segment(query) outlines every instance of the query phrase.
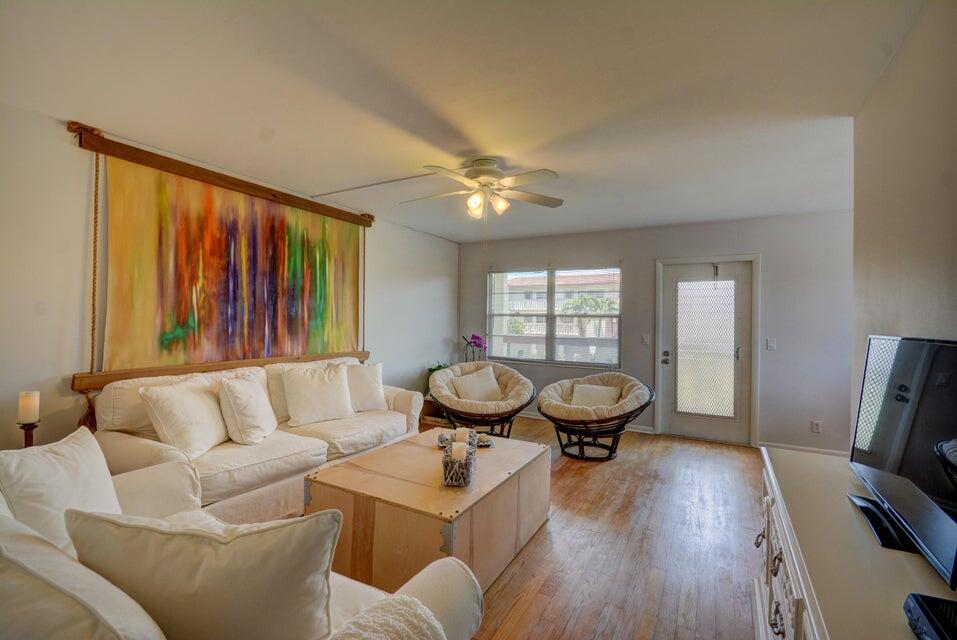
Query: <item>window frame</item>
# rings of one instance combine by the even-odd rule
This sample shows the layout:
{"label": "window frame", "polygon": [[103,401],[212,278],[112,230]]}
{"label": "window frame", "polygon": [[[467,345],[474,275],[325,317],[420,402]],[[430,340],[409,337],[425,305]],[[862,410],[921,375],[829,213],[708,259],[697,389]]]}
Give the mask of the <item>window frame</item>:
{"label": "window frame", "polygon": [[[623,290],[621,284],[622,269],[620,265],[589,267],[554,267],[501,270],[489,270],[486,276],[486,339],[491,347],[492,332],[495,318],[522,315],[544,317],[546,325],[545,339],[546,357],[542,359],[522,358],[488,355],[487,359],[495,362],[529,364],[577,368],[620,370],[622,357],[622,322]],[[555,275],[557,271],[592,270],[619,270],[619,310],[617,314],[593,314],[579,315],[559,314],[555,313],[556,301]],[[618,334],[615,363],[581,362],[555,359],[556,348],[558,336],[556,330],[558,318],[612,318],[617,319]],[[546,280],[545,313],[518,314],[514,313],[493,313],[492,288],[492,278],[496,275],[520,272],[542,272],[546,272]]]}

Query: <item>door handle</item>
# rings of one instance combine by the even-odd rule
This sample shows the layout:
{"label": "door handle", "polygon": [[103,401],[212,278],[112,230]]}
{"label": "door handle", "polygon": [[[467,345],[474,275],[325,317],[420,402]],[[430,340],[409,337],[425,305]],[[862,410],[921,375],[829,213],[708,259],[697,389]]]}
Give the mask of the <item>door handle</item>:
{"label": "door handle", "polygon": [[740,358],[741,346],[736,346],[735,349],[734,353],[734,357],[735,361],[740,361]]}
{"label": "door handle", "polygon": [[666,365],[671,363],[669,358],[662,358],[661,361],[661,363]]}

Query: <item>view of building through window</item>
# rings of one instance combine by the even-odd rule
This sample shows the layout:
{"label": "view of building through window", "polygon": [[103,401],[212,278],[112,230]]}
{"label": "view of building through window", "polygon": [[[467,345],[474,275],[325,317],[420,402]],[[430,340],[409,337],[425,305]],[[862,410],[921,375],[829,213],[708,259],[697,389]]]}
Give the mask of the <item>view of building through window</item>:
{"label": "view of building through window", "polygon": [[489,356],[514,359],[591,363],[618,365],[619,355],[620,297],[620,268],[602,268],[493,273],[488,276],[488,310]]}

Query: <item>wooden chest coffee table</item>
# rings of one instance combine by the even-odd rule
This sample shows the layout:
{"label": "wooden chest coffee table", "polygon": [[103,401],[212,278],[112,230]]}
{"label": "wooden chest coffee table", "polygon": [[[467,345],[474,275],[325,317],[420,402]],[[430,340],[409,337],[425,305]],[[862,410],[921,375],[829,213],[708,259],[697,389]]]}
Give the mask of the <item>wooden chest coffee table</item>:
{"label": "wooden chest coffee table", "polygon": [[495,437],[493,447],[478,449],[475,479],[470,487],[445,487],[442,482],[442,452],[435,444],[438,435],[449,430],[432,429],[306,476],[305,513],[337,508],[343,515],[343,524],[333,563],[334,571],[392,593],[429,563],[445,556],[455,556],[470,566],[485,591],[547,519],[549,504],[550,446]]}

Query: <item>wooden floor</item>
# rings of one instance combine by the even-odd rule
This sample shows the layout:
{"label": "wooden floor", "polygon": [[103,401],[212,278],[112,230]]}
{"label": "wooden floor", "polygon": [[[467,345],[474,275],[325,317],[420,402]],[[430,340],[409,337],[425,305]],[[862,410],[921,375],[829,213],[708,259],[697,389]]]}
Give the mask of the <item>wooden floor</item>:
{"label": "wooden floor", "polygon": [[551,517],[486,593],[484,620],[477,639],[693,638],[752,639],[751,581],[758,573],[761,561],[751,542],[760,529],[760,457],[756,449],[629,432],[623,436],[617,459],[607,462],[583,462],[560,455],[551,425],[544,421],[520,418],[513,427],[512,438],[552,443]]}

